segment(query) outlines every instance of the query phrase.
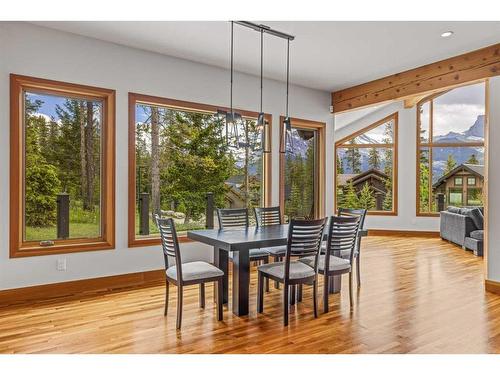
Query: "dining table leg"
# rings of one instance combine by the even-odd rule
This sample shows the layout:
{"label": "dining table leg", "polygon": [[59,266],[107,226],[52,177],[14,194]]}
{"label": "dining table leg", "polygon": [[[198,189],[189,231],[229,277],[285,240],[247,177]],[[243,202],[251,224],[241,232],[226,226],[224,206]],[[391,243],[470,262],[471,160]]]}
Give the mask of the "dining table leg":
{"label": "dining table leg", "polygon": [[240,251],[234,251],[232,260],[233,262],[233,274],[232,297],[232,305],[233,313],[238,316],[243,316],[248,315],[249,309],[249,298],[250,276],[250,267],[249,250],[242,250]]}
{"label": "dining table leg", "polygon": [[222,296],[223,304],[228,304],[228,280],[229,276],[228,267],[228,251],[224,250],[214,246],[214,265],[216,266],[224,272],[224,276],[222,284]]}

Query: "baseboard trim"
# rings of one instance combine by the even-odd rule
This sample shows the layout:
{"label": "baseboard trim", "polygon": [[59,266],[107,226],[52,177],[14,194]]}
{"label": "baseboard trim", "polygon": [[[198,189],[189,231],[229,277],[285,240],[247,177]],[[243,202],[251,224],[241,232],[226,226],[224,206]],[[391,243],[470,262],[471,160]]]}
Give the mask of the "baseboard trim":
{"label": "baseboard trim", "polygon": [[0,307],[3,307],[15,304],[53,299],[54,298],[78,296],[99,292],[108,292],[126,288],[139,288],[158,284],[165,280],[164,270],[149,271],[87,279],[41,285],[4,290],[0,290]]}
{"label": "baseboard trim", "polygon": [[429,237],[436,238],[440,237],[440,233],[436,231],[423,231],[401,230],[396,230],[374,229],[368,229],[368,236],[395,236],[418,237]]}
{"label": "baseboard trim", "polygon": [[485,290],[492,293],[500,295],[500,282],[486,279],[485,282]]}

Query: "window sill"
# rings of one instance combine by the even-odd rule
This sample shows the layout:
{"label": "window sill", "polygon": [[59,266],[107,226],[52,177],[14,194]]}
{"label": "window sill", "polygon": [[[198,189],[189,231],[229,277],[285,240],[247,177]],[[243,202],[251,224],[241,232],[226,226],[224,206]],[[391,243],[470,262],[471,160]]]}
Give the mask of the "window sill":
{"label": "window sill", "polygon": [[[141,247],[152,246],[156,246],[161,244],[161,241],[159,237],[145,237],[140,239],[136,238],[129,238],[128,247],[131,248]],[[183,235],[178,237],[178,238],[179,243],[187,243],[194,242],[194,241],[188,238],[187,235]]]}
{"label": "window sill", "polygon": [[52,246],[41,246],[37,244],[25,243],[14,248],[11,247],[10,258],[15,258],[50,255],[57,254],[63,254],[81,252],[105,250],[111,250],[115,249],[115,244],[111,241],[98,240],[94,241],[82,240],[70,240],[62,242],[56,243]]}

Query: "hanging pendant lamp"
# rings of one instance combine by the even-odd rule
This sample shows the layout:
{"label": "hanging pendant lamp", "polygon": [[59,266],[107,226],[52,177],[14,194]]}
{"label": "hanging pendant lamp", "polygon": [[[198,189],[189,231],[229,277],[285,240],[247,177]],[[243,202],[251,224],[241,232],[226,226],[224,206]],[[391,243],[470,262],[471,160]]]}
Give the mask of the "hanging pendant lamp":
{"label": "hanging pendant lamp", "polygon": [[280,149],[280,153],[286,153],[287,144],[293,150],[293,139],[291,134],[292,130],[291,118],[289,116],[289,73],[290,51],[290,38],[287,41],[287,51],[286,74],[286,114],[282,124],[283,128],[281,132]]}
{"label": "hanging pendant lamp", "polygon": [[231,21],[231,28],[230,51],[230,112],[226,113],[226,141],[229,145],[229,134],[234,138],[234,144],[238,149],[240,144],[238,133],[238,123],[243,119],[240,113],[234,112],[233,107],[233,86],[234,64],[233,62],[234,58],[234,23],[235,22]]}
{"label": "hanging pendant lamp", "polygon": [[262,131],[262,151],[265,153],[270,153],[271,151],[269,148],[268,142],[267,140],[268,122],[265,117],[263,110],[263,43],[264,29],[261,29],[260,32],[260,110],[257,121],[257,125],[258,129]]}

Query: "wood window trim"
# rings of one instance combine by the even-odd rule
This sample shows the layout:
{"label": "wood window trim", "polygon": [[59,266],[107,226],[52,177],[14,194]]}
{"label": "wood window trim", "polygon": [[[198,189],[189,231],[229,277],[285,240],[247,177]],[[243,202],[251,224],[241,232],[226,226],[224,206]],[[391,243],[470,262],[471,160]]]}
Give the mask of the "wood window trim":
{"label": "wood window trim", "polygon": [[[467,177],[467,186],[470,187],[475,187],[476,185],[476,177]],[[473,180],[473,183],[472,184],[468,181]]]}
{"label": "wood window trim", "polygon": [[[10,74],[10,215],[10,241],[9,248],[10,258],[25,257],[102,250],[115,249],[115,103],[115,90],[13,74]],[[40,246],[39,242],[23,240],[23,218],[24,208],[23,189],[24,161],[23,94],[25,90],[33,92],[61,95],[66,95],[79,98],[90,98],[102,101],[103,105],[102,147],[104,151],[102,155],[101,220],[101,236],[97,238],[83,239],[54,240],[54,246]]]}
{"label": "wood window trim", "polygon": [[[338,207],[337,190],[337,149],[340,148],[392,148],[393,150],[393,209],[390,211],[368,211],[367,214],[371,216],[398,216],[398,127],[399,115],[397,111],[379,120],[335,142],[333,159],[334,165],[333,181],[334,191],[334,212],[337,212]],[[344,143],[391,120],[394,122],[393,143],[389,144],[350,145]]]}
{"label": "wood window trim", "polygon": [[[486,168],[488,155],[487,151],[488,127],[489,114],[488,110],[489,102],[489,79],[483,79],[475,80],[444,88],[442,92],[434,93],[425,97],[418,102],[416,106],[416,188],[415,192],[416,198],[416,217],[439,217],[440,213],[430,212],[420,212],[420,162],[421,150],[427,148],[429,152],[430,167],[429,184],[430,193],[429,204],[431,203],[432,197],[432,149],[436,147],[484,147],[484,164]],[[433,103],[436,98],[449,92],[454,89],[472,85],[484,82],[485,87],[484,140],[483,142],[449,143],[433,143],[433,117],[434,107]],[[429,111],[429,131],[428,142],[421,142],[420,135],[421,123],[420,108],[426,102],[430,102]],[[485,175],[484,181],[488,181]]]}
{"label": "wood window trim", "polygon": [[[459,176],[455,177],[454,178],[454,186],[456,186],[463,187],[464,183],[463,185],[463,177]],[[457,184],[457,181],[459,181],[461,182]]]}
{"label": "wood window trim", "polygon": [[[320,218],[325,216],[325,186],[326,180],[325,176],[326,172],[326,151],[325,147],[326,133],[326,124],[327,123],[297,118],[291,118],[292,127],[295,127],[301,129],[307,129],[316,130],[318,135],[318,162],[316,167],[316,171],[318,178],[318,190],[315,198],[317,202],[315,209],[315,213],[316,217]],[[285,154],[280,152],[279,169],[279,204],[282,208],[282,215],[284,215],[285,195]],[[280,138],[284,143],[285,138],[283,133],[285,116],[280,116]]]}
{"label": "wood window trim", "polygon": [[[128,140],[128,180],[129,184],[128,193],[128,246],[132,248],[159,245],[161,242],[159,237],[153,236],[141,238],[137,238],[135,231],[136,187],[135,132],[136,126],[135,122],[136,112],[136,104],[139,103],[169,107],[180,110],[206,112],[214,113],[218,110],[229,111],[230,109],[226,107],[193,102],[129,92],[128,97],[128,115],[129,119]],[[271,203],[271,153],[266,152],[264,155],[264,168],[263,175],[264,205],[268,207]],[[266,137],[268,145],[272,145],[272,114],[265,114],[265,118],[268,122]],[[259,113],[252,111],[233,109],[244,117],[257,118]],[[179,242],[192,242],[185,234],[179,237]]]}

